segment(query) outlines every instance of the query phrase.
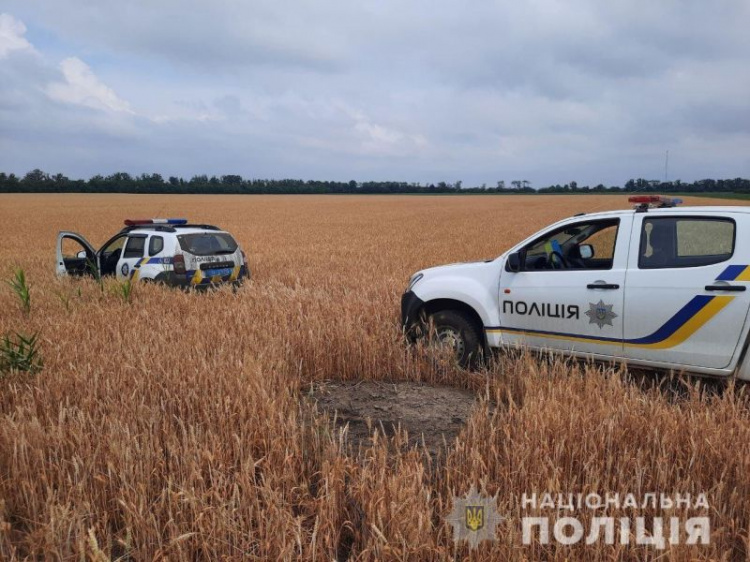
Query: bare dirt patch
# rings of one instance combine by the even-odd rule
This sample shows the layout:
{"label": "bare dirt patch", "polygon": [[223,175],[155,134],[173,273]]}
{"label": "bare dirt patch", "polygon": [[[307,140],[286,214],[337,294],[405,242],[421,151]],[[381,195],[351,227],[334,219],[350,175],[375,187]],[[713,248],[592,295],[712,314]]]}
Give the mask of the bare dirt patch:
{"label": "bare dirt patch", "polygon": [[378,430],[391,437],[399,427],[407,432],[410,446],[424,446],[432,456],[444,448],[444,443],[451,444],[464,425],[477,401],[476,396],[469,392],[449,387],[407,382],[390,383],[369,381],[330,381],[314,385],[308,395],[321,412],[327,412],[339,428],[348,426],[348,442],[356,449],[369,444],[374,431]]}

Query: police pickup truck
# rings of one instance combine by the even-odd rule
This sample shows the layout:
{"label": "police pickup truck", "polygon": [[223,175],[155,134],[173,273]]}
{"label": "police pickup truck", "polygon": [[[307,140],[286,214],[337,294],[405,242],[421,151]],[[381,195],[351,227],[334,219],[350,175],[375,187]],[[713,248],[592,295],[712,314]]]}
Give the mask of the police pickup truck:
{"label": "police pickup truck", "polygon": [[118,280],[150,281],[188,288],[203,288],[224,283],[239,284],[250,275],[245,254],[231,235],[215,226],[200,224],[188,224],[187,219],[154,219],[134,220],[125,220],[125,227],[107,241],[97,251],[82,235],[68,231],[59,232],[57,239],[57,262],[56,269],[58,276],[115,276]]}
{"label": "police pickup truck", "polygon": [[475,365],[479,357],[491,349],[519,345],[534,349],[605,361],[624,361],[633,365],[750,380],[750,360],[747,356],[750,300],[750,207],[678,207],[679,200],[646,194],[630,198],[636,209],[577,215],[554,224],[524,240],[499,257],[487,262],[448,265],[422,270],[412,276],[402,300],[402,320],[408,335],[413,339],[430,331],[434,340],[453,349],[458,362],[465,367]]}

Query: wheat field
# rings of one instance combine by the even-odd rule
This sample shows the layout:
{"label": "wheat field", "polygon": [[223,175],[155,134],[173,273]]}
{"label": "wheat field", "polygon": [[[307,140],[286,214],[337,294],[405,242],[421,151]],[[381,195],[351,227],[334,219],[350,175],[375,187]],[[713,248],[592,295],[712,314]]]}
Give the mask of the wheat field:
{"label": "wheat field", "polygon": [[[621,370],[514,354],[500,357],[482,372],[468,373],[434,357],[427,348],[404,346],[399,327],[399,300],[411,272],[430,265],[492,258],[552,221],[578,212],[625,208],[626,196],[248,196],[0,195],[0,277],[10,279],[16,266],[23,268],[31,286],[28,313],[5,283],[0,289],[0,334],[39,333],[43,369],[35,374],[12,372],[0,376],[0,560],[542,560],[745,559],[750,551],[750,406],[745,385],[715,386],[693,379],[627,373]],[[151,285],[136,286],[129,300],[112,283],[54,278],[54,246],[57,230],[79,231],[97,247],[119,228],[124,218],[181,216],[228,229],[245,249],[254,278],[240,289],[194,294]],[[711,538],[709,545],[669,545],[663,550],[635,544],[523,544],[521,540],[522,494],[543,493],[705,493],[710,504]],[[407,381],[452,387],[474,393],[477,401],[461,433],[436,456],[411,446],[403,431],[376,437],[354,450],[331,418],[304,399],[311,384],[327,381]],[[496,499],[502,517],[495,542],[482,542],[476,550],[455,541],[446,520],[455,496],[464,496],[473,486]],[[638,515],[655,516],[646,507]]]}

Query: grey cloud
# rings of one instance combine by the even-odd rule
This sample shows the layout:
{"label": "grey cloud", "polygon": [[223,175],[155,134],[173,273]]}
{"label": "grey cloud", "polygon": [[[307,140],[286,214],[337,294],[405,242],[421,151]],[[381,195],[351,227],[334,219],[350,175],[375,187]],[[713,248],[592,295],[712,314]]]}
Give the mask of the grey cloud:
{"label": "grey cloud", "polygon": [[79,57],[135,114],[117,115],[49,100],[43,93],[48,83],[61,80],[56,59],[21,61],[19,53],[0,61],[1,168],[20,171],[37,166],[71,174],[155,171],[168,175],[240,173],[247,176],[430,181],[463,179],[466,185],[522,177],[535,183],[622,183],[632,176],[659,177],[665,149],[670,148],[676,172],[685,180],[716,175],[748,175],[750,77],[745,69],[750,43],[743,27],[750,9],[745,2],[599,2],[592,0],[451,4],[431,1],[342,3],[323,0],[314,3],[260,2],[133,2],[57,0],[41,6],[10,0],[10,10],[32,28],[42,26],[70,50],[61,57]]}
{"label": "grey cloud", "polygon": [[[166,0],[156,3],[143,0],[125,3],[109,0],[80,2],[71,0],[62,0],[47,5],[44,10],[33,14],[37,18],[72,42],[93,45],[99,50],[115,53],[130,53],[149,58],[158,57],[178,66],[196,67],[202,71],[253,66],[287,66],[315,71],[329,72],[335,70],[339,63],[336,37],[319,31],[301,9],[291,9],[286,13],[274,2],[239,3],[228,0],[218,0],[214,2]],[[22,3],[14,5],[22,15],[29,8]]]}
{"label": "grey cloud", "polygon": [[230,118],[241,114],[244,112],[241,101],[237,95],[225,95],[214,100],[214,106]]}

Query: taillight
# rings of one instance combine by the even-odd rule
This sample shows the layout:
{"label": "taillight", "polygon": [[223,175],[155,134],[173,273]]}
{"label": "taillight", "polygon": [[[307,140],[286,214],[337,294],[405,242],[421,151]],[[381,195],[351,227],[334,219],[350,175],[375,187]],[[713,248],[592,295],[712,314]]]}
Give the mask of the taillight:
{"label": "taillight", "polygon": [[185,260],[183,254],[178,254],[173,257],[173,264],[174,272],[177,273],[182,274],[186,273]]}

